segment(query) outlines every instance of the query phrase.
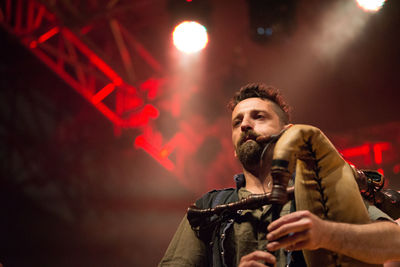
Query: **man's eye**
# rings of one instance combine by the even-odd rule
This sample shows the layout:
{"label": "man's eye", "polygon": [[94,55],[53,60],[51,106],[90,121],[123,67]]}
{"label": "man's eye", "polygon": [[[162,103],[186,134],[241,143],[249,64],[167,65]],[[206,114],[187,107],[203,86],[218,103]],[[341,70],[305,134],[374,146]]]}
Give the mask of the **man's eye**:
{"label": "man's eye", "polygon": [[240,125],[240,121],[238,120],[237,120],[233,122],[232,125],[234,127],[236,127]]}
{"label": "man's eye", "polygon": [[265,118],[265,116],[261,114],[257,114],[256,117],[256,119],[261,119]]}

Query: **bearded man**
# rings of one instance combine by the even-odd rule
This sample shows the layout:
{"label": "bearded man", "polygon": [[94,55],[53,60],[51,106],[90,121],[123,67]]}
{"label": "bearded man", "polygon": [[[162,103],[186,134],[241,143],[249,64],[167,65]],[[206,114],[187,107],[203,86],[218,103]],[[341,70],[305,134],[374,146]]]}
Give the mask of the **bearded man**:
{"label": "bearded man", "polygon": [[[240,210],[232,217],[212,217],[201,227],[191,226],[186,215],[183,219],[168,248],[159,266],[236,266],[243,267],[256,266],[306,266],[301,250],[311,250],[324,249],[353,258],[365,263],[361,266],[378,266],[389,260],[400,260],[400,229],[390,217],[372,205],[366,205],[370,220],[370,223],[360,225],[334,222],[322,219],[307,210],[296,211],[294,202],[289,202],[283,206],[279,219],[272,221],[270,204],[254,210]],[[218,204],[234,202],[246,198],[253,194],[263,194],[271,191],[271,158],[273,145],[264,150],[266,142],[273,136],[278,135],[290,127],[289,107],[277,89],[263,84],[248,84],[235,94],[229,105],[232,111],[232,139],[234,147],[234,156],[238,158],[243,168],[243,173],[235,176],[236,188],[210,191],[196,202],[196,206],[203,208],[211,208]]]}

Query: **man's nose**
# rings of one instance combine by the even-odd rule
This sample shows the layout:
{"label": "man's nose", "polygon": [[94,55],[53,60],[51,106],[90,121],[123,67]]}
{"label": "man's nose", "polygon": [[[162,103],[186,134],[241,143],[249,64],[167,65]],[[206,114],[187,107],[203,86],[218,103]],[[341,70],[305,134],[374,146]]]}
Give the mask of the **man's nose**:
{"label": "man's nose", "polygon": [[249,119],[244,119],[241,124],[241,129],[243,132],[253,129],[253,125],[252,125],[251,121],[247,120]]}

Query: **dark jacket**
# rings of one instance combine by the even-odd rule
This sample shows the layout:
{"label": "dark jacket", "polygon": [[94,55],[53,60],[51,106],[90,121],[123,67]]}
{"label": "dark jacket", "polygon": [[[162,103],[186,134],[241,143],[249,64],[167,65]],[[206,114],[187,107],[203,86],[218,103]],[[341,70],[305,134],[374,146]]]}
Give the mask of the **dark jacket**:
{"label": "dark jacket", "polygon": [[[189,222],[199,238],[207,245],[207,266],[222,267],[234,266],[233,260],[234,256],[229,254],[230,251],[227,249],[229,240],[227,237],[233,232],[233,225],[238,214],[228,211],[219,215],[214,215],[210,217],[202,218],[198,217],[194,218],[188,218]],[[236,188],[231,188],[219,190],[214,190],[207,193],[196,202],[196,206],[202,209],[213,208],[218,205],[239,201],[238,191],[245,183],[243,174],[239,174],[234,177],[236,184]],[[287,261],[291,266],[306,266],[301,252],[297,252],[296,254],[289,253]],[[295,210],[294,201],[290,211],[292,212]],[[293,265],[293,258],[296,263],[296,265]]]}

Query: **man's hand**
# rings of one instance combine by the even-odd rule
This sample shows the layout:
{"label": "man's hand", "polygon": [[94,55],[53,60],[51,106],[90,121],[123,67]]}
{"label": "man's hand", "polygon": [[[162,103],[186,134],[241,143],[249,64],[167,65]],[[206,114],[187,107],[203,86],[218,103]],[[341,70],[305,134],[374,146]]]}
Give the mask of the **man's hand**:
{"label": "man's hand", "polygon": [[329,234],[327,233],[328,227],[325,226],[330,222],[325,221],[308,211],[297,211],[283,216],[270,224],[268,227],[268,231],[267,238],[269,242],[266,250],[273,251],[283,248],[290,250],[299,250],[301,249],[314,250],[322,247],[323,242],[327,242]]}
{"label": "man's hand", "polygon": [[[265,267],[268,265],[264,265],[267,264],[270,266],[275,266],[276,262],[276,260],[275,256],[270,253],[263,251],[255,251],[251,253],[244,256],[240,259],[239,266],[237,267]],[[260,263],[260,261],[266,262],[265,263],[265,264]]]}

